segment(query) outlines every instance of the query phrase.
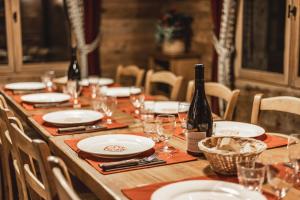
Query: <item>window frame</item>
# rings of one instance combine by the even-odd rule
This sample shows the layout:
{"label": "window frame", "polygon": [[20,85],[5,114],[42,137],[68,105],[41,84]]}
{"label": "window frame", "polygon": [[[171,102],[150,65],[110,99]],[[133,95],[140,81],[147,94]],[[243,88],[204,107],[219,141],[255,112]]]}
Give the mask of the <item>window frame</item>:
{"label": "window frame", "polygon": [[[245,79],[264,82],[277,84],[280,85],[288,85],[290,80],[289,79],[291,59],[291,47],[292,43],[290,38],[293,34],[291,30],[292,24],[292,19],[287,17],[287,13],[288,5],[293,4],[293,0],[287,0],[286,3],[285,31],[284,57],[283,73],[277,73],[251,69],[246,69],[242,67],[242,56],[243,40],[242,42],[243,34],[243,10],[244,0],[240,0],[239,2],[237,19],[236,30],[236,36],[235,40],[236,46],[236,57],[234,62],[235,68],[235,74],[237,78]],[[299,15],[297,12],[297,18]]]}
{"label": "window frame", "polygon": [[[36,63],[23,63],[22,35],[21,20],[20,0],[14,1],[9,0],[5,0],[6,23],[7,37],[7,41],[9,60],[9,64],[0,67],[0,73],[10,73],[15,72],[20,73],[27,72],[37,72],[41,73],[48,70],[54,70],[58,72],[64,72],[68,69],[69,61],[44,62]],[[14,14],[16,16],[16,20],[12,19]]]}
{"label": "window frame", "polygon": [[12,43],[14,36],[13,38],[12,24],[12,20],[10,19],[13,14],[11,8],[12,5],[10,0],[4,0],[5,19],[6,29],[5,27],[6,33],[6,43],[7,47],[8,63],[6,64],[0,64],[0,74],[5,73],[9,73],[14,71],[14,58],[13,41]]}

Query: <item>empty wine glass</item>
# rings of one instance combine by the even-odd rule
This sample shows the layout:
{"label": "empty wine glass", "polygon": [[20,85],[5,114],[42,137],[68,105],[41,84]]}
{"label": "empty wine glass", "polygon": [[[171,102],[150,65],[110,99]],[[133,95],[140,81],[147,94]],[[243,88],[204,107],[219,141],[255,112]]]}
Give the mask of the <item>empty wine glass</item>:
{"label": "empty wine glass", "polygon": [[117,104],[117,98],[112,96],[105,96],[107,97],[103,97],[103,99],[101,103],[101,108],[106,116],[107,118],[106,122],[108,123],[106,124],[112,124],[112,116],[113,112],[116,108]]}
{"label": "empty wine glass", "polygon": [[286,196],[290,188],[293,186],[294,182],[294,171],[289,168],[284,166],[284,163],[279,163],[281,164],[275,163],[277,164],[272,164],[267,166],[267,178],[268,182],[274,191],[279,200]]}
{"label": "empty wine glass", "polygon": [[52,91],[53,87],[53,80],[55,77],[55,71],[51,70],[52,71],[46,71],[41,77],[42,82],[45,84],[48,91]]}
{"label": "empty wine glass", "polygon": [[184,135],[186,133],[187,123],[187,117],[190,105],[190,103],[186,102],[179,102],[178,105],[178,117],[181,123],[181,127],[183,130]]}
{"label": "empty wine glass", "polygon": [[156,127],[158,135],[162,138],[164,142],[164,146],[161,149],[162,152],[170,153],[171,152],[175,149],[174,148],[168,145],[168,142],[171,138],[172,137],[175,130],[176,124],[176,120],[175,115],[158,115],[156,118]]}
{"label": "empty wine glass", "polygon": [[82,106],[79,103],[79,102],[78,98],[81,92],[82,88],[79,84],[79,82],[75,80],[69,80],[66,87],[67,93],[71,95],[73,99],[73,107],[75,108],[79,108]]}
{"label": "empty wine glass", "polygon": [[291,134],[288,138],[288,147],[287,145],[288,150],[288,154],[289,160],[292,164],[296,174],[297,173],[298,173],[300,169],[299,170],[300,166],[300,134]]}
{"label": "empty wine glass", "polygon": [[96,98],[97,96],[97,92],[99,88],[99,78],[96,76],[92,76],[88,77],[89,86],[91,90],[91,95],[92,99]]}
{"label": "empty wine glass", "polygon": [[132,87],[130,89],[130,100],[135,109],[134,113],[138,115],[140,114],[140,109],[144,102],[145,98],[145,96],[142,91],[142,88]]}

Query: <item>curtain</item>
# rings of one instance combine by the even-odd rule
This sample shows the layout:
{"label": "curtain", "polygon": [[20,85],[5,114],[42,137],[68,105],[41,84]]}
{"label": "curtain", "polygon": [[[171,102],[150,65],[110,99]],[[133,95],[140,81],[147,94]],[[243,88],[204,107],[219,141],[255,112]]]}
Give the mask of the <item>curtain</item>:
{"label": "curtain", "polygon": [[[92,43],[96,38],[100,30],[100,26],[101,18],[100,20],[101,14],[100,16],[101,4],[101,0],[84,0],[84,21],[85,37],[86,43]],[[99,52],[99,47],[98,47],[92,51],[88,53],[87,57],[88,67],[88,75],[101,75],[100,57]]]}
{"label": "curtain", "polygon": [[[220,29],[221,18],[222,12],[222,8],[223,0],[211,0],[211,8],[213,27],[213,33],[217,38],[219,37]],[[214,49],[213,53],[212,64],[211,69],[212,67],[212,75],[211,80],[214,82],[218,82],[218,56],[216,50]],[[219,114],[219,106],[218,99],[214,98],[212,98],[212,111],[217,114]]]}

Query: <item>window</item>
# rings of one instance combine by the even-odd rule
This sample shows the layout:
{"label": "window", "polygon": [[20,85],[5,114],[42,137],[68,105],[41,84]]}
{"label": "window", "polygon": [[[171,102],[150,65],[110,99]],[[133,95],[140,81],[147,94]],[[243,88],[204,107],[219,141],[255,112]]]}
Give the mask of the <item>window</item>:
{"label": "window", "polygon": [[241,0],[239,9],[236,39],[237,50],[236,65],[236,74],[238,78],[242,78],[285,85],[290,84],[292,77],[291,79],[292,64],[293,46],[295,42],[294,37],[295,34],[292,27],[299,15],[295,16],[289,15],[288,8],[291,8],[297,4],[299,0]]}
{"label": "window", "polygon": [[[63,0],[18,0],[14,1],[8,0],[0,0],[0,66],[5,66],[13,72],[20,72],[43,71],[51,69],[61,70],[62,71],[66,70],[69,61],[70,37],[70,32],[63,6]],[[0,67],[1,74],[3,71],[2,67]]]}

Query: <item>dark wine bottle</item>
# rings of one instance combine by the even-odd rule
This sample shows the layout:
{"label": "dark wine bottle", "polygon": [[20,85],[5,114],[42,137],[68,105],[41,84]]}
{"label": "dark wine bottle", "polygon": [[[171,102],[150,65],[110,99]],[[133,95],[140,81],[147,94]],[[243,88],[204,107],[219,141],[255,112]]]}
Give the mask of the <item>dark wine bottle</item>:
{"label": "dark wine bottle", "polygon": [[205,92],[204,69],[204,64],[195,64],[195,89],[193,98],[189,109],[187,121],[187,152],[194,156],[199,156],[202,154],[198,146],[198,142],[206,137],[210,137],[212,134],[212,116],[210,107],[207,100]]}
{"label": "dark wine bottle", "polygon": [[76,52],[77,54],[76,49],[75,47],[72,47],[71,56],[71,60],[68,70],[68,80],[77,81],[79,81],[81,78],[81,73],[79,64],[77,59]]}

